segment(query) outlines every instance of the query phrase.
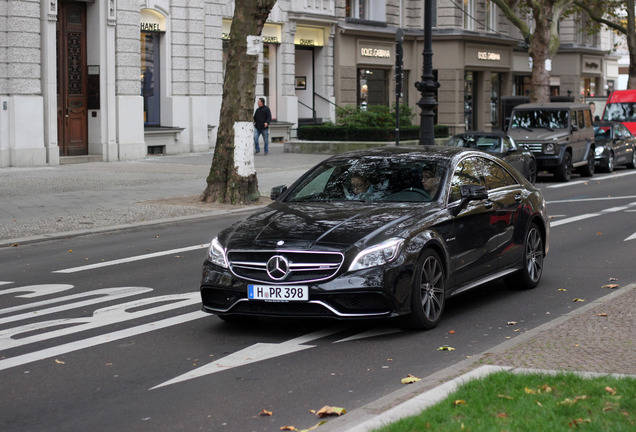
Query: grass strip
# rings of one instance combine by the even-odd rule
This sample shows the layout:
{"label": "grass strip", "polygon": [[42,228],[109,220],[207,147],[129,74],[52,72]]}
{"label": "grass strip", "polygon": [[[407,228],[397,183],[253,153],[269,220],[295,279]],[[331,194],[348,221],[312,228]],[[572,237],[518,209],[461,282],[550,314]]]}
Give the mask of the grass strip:
{"label": "grass strip", "polygon": [[578,430],[595,431],[632,432],[636,430],[636,379],[611,377],[585,378],[573,373],[545,374],[516,374],[503,371],[465,383],[445,399],[416,416],[406,418],[376,430],[376,432],[457,431],[461,432],[496,431],[549,431],[553,432]]}

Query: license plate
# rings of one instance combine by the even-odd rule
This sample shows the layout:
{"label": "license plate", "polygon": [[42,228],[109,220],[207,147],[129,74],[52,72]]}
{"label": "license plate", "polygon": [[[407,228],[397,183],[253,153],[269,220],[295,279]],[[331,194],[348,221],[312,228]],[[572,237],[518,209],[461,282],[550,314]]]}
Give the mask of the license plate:
{"label": "license plate", "polygon": [[283,286],[261,285],[248,285],[248,299],[253,300],[285,301],[308,301],[308,286]]}

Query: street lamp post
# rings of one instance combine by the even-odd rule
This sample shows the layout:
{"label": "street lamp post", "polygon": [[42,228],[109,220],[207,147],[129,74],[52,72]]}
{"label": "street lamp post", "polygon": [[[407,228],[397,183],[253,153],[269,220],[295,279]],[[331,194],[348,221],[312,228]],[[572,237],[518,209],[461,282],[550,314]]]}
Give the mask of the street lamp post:
{"label": "street lamp post", "polygon": [[421,98],[417,103],[421,110],[420,131],[420,145],[434,145],[434,110],[437,105],[435,98],[435,91],[439,86],[439,82],[434,81],[432,62],[432,0],[424,0],[424,38],[423,61],[423,73],[420,82],[415,83],[417,90],[421,92]]}

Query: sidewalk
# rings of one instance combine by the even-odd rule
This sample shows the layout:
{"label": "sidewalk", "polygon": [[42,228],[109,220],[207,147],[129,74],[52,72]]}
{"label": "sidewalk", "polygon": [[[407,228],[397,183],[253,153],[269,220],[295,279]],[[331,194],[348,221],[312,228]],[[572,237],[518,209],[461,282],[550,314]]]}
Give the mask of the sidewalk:
{"label": "sidewalk", "polygon": [[[60,236],[76,235],[154,223],[243,211],[244,207],[199,204],[197,197],[203,192],[213,156],[211,152],[177,156],[154,156],[131,162],[93,163],[36,168],[0,168],[0,248]],[[418,412],[431,400],[441,397],[456,383],[482,371],[479,367],[485,365],[501,366],[513,370],[565,370],[585,372],[636,374],[636,285],[631,281],[617,281],[625,287],[608,291],[606,295],[544,325],[522,334],[478,356],[474,356],[387,396],[337,419],[331,419],[319,429],[323,432],[349,431],[364,432],[396,418]],[[303,173],[329,155],[284,153],[282,144],[272,143],[269,156],[255,155],[255,162],[261,195],[268,198],[271,187],[283,184],[289,185]]]}
{"label": "sidewalk", "polygon": [[[32,168],[0,168],[0,247],[58,236],[78,234],[179,218],[204,216],[216,212],[236,211],[245,208],[198,203],[197,197],[204,191],[213,156],[213,152],[173,156],[150,156],[143,160],[124,162],[104,162]],[[271,143],[269,156],[255,155],[255,163],[261,196],[268,197],[273,186],[290,184],[306,171],[330,155],[283,153],[283,143]]]}

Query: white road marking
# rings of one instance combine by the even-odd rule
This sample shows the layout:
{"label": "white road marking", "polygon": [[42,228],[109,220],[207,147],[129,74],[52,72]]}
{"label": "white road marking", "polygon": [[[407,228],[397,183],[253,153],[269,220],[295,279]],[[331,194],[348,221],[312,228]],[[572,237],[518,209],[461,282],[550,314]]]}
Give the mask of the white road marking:
{"label": "white road marking", "polygon": [[88,270],[105,267],[138,261],[168,255],[180,253],[209,247],[209,244],[201,244],[199,245],[193,246],[169,250],[148,254],[141,255],[125,258],[82,266],[54,271],[52,273],[73,273]]}
{"label": "white road marking", "polygon": [[40,296],[44,296],[54,294],[74,288],[74,285],[62,284],[42,284],[40,285],[35,285],[18,287],[10,289],[4,290],[0,290],[0,295],[4,295],[18,293],[31,293],[29,294],[25,294],[15,297],[26,298],[31,298]]}
{"label": "white road marking", "polygon": [[578,185],[596,181],[601,181],[613,179],[636,174],[636,171],[629,171],[631,172],[626,172],[608,175],[606,176],[589,178],[584,180],[573,181],[551,185],[546,187],[551,188],[561,188],[565,187]]}
{"label": "white road marking", "polygon": [[551,221],[550,224],[551,227],[555,227],[561,225],[591,218],[596,217],[601,215],[597,213],[592,213],[590,214],[585,214],[555,221]]}
{"label": "white road marking", "polygon": [[357,334],[334,342],[335,343],[347,342],[360,339],[373,337],[380,336],[402,332],[402,330],[398,328],[379,328]]}
{"label": "white road marking", "polygon": [[[191,305],[197,304],[201,301],[199,292],[169,295],[140,299],[95,310],[91,317],[67,318],[48,321],[32,323],[0,331],[0,350],[8,349],[72,334],[147,316]],[[145,308],[145,306],[159,305],[152,307]]]}
{"label": "white road marking", "polygon": [[6,281],[0,281],[0,285],[4,285],[13,283],[14,282]]}
{"label": "white road marking", "polygon": [[[140,287],[120,287],[118,288],[109,288],[85,292],[67,296],[55,298],[34,303],[21,305],[4,309],[0,309],[0,315],[8,314],[14,312],[28,309],[28,312],[3,318],[0,318],[0,324],[32,318],[86,306],[141,294],[152,291],[152,288]],[[42,309],[43,307],[56,303],[68,303],[60,306]],[[84,298],[89,298],[86,300],[73,303],[68,302]]]}
{"label": "white road marking", "polygon": [[206,313],[201,311],[194,312],[158,321],[102,335],[77,341],[22,355],[6,359],[0,360],[0,370],[4,370],[33,362],[66,354],[83,349],[154,331],[210,316]]}
{"label": "white road marking", "polygon": [[169,385],[237,367],[296,352],[315,347],[315,345],[302,345],[305,343],[342,331],[342,328],[329,328],[298,337],[291,340],[276,344],[268,343],[258,343],[239,351],[229,355],[221,359],[203,366],[151,388],[152,390]]}
{"label": "white road marking", "polygon": [[636,233],[633,234],[625,239],[624,241],[627,241],[636,239]]}

